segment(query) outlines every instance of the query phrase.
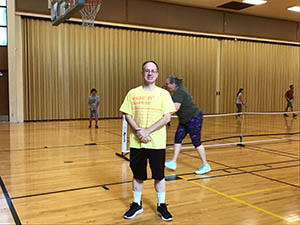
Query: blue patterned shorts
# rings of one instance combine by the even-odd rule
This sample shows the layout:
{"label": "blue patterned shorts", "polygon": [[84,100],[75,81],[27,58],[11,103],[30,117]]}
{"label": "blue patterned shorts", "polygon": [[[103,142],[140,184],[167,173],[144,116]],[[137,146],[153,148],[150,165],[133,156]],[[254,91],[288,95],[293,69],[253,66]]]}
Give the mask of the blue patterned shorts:
{"label": "blue patterned shorts", "polygon": [[98,110],[97,109],[91,110],[89,107],[89,118],[92,118],[94,114],[95,117],[98,117]]}
{"label": "blue patterned shorts", "polygon": [[175,144],[181,144],[183,139],[184,139],[188,132],[190,135],[190,137],[195,148],[199,147],[201,144],[201,131],[203,119],[203,114],[204,113],[200,112],[197,117],[193,117],[189,122],[185,124],[180,124],[179,122],[175,136]]}

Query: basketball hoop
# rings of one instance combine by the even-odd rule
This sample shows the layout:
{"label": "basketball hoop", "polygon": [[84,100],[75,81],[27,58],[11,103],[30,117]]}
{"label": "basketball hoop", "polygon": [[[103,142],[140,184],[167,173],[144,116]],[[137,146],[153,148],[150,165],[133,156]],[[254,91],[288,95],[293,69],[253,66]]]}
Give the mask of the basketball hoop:
{"label": "basketball hoop", "polygon": [[82,25],[85,26],[91,27],[95,25],[94,24],[95,18],[100,9],[102,2],[102,0],[85,0],[85,2],[84,6],[80,11],[80,12],[82,19]]}

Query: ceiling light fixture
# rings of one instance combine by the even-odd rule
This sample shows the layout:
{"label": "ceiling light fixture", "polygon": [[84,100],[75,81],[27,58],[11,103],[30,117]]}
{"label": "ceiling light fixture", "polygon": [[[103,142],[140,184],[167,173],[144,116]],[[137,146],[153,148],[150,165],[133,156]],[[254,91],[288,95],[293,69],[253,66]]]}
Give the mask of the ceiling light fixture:
{"label": "ceiling light fixture", "polygon": [[300,12],[300,6],[295,6],[288,8],[288,10],[298,12]]}
{"label": "ceiling light fixture", "polygon": [[244,3],[255,5],[261,5],[266,3],[268,1],[264,0],[243,0],[243,4]]}

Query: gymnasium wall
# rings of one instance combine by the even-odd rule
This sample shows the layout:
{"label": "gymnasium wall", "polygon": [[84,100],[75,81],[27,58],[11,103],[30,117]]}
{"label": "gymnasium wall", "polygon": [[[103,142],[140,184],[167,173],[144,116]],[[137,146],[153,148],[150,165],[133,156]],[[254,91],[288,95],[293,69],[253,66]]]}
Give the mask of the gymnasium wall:
{"label": "gymnasium wall", "polygon": [[25,110],[25,120],[42,120],[88,118],[88,98],[91,88],[96,88],[100,97],[100,116],[105,118],[114,117],[120,117],[119,107],[128,90],[142,83],[141,65],[145,60],[154,59],[161,67],[158,85],[162,86],[165,82],[166,75],[175,74],[189,79],[186,84],[198,83],[192,88],[194,96],[198,104],[202,103],[209,112],[214,112],[214,95],[206,96],[202,94],[203,91],[208,92],[214,91],[214,80],[216,55],[216,39],[179,36],[175,35],[140,31],[99,27],[88,28],[75,24],[63,24],[55,28],[47,21],[29,19],[23,19],[24,31],[25,48],[27,51],[24,56],[25,66],[25,90],[24,94]]}
{"label": "gymnasium wall", "polygon": [[[293,41],[300,42],[300,23],[298,22],[254,16],[225,11],[220,11],[202,8],[190,7],[147,0],[104,0],[102,6],[100,13],[97,14],[96,20],[100,21],[134,25],[139,25],[173,29],[178,29],[188,31],[214,33],[214,34],[235,35],[273,39],[288,41]],[[16,0],[16,11],[19,13],[25,13],[46,15],[50,15],[50,10],[48,10],[48,4],[47,0],[40,1],[32,0]],[[79,12],[74,17],[80,18]]]}
{"label": "gymnasium wall", "polygon": [[294,109],[300,110],[300,87],[296,87],[300,84],[300,47],[256,42],[251,42],[228,40],[222,40],[221,66],[220,89],[220,107],[223,112],[230,112],[236,109],[232,103],[235,99],[235,95],[240,87],[244,88],[244,93],[245,101],[248,105],[248,111],[255,111],[259,112],[272,111],[284,111],[286,104],[284,95],[290,84],[295,84],[295,96]]}
{"label": "gymnasium wall", "polygon": [[8,102],[8,64],[7,47],[5,46],[1,46],[0,49],[0,71],[2,74],[2,76],[0,76],[0,116],[3,115],[7,116],[8,114],[9,109]]}
{"label": "gymnasium wall", "polygon": [[5,46],[0,46],[0,70],[8,70],[8,62],[7,47]]}
{"label": "gymnasium wall", "polygon": [[[283,111],[285,107],[284,94],[290,83],[295,83],[295,109],[300,109],[300,88],[296,88],[300,81],[300,48],[295,46],[231,40],[134,30],[97,26],[93,28],[88,28],[72,23],[64,23],[57,27],[53,27],[49,21],[27,18],[23,18],[24,40],[24,72],[24,120],[33,120],[77,119],[88,117],[88,105],[87,100],[91,88],[97,88],[100,99],[100,118],[120,117],[119,108],[128,90],[141,84],[141,66],[144,61],[149,59],[157,61],[160,67],[159,87],[163,85],[167,76],[171,74],[184,78],[184,83],[190,91],[197,105],[206,113],[218,113],[231,112],[236,111],[234,101],[237,90],[241,87],[245,88],[245,99],[249,106],[249,111]],[[216,91],[220,91],[221,95],[216,97]]]}

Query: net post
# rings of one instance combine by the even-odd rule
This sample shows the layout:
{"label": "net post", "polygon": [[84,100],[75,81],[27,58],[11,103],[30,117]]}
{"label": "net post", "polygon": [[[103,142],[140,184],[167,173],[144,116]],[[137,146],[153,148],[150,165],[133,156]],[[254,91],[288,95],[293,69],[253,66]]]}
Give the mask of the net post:
{"label": "net post", "polygon": [[240,126],[240,134],[239,139],[240,137],[240,143],[237,144],[237,146],[241,147],[245,147],[245,145],[243,143],[243,119],[242,118],[243,112],[242,112],[238,115],[240,115],[241,126],[240,124],[241,128]]}
{"label": "net post", "polygon": [[244,145],[242,140],[243,138],[241,134],[240,137],[240,143],[237,144],[237,146],[241,147],[245,147],[245,145]]}
{"label": "net post", "polygon": [[128,161],[130,160],[125,156],[130,152],[127,149],[127,122],[125,116],[126,115],[123,115],[122,120],[122,151],[120,155],[120,153],[116,153],[116,155]]}
{"label": "net post", "polygon": [[127,122],[125,118],[125,115],[123,115],[122,122],[122,152],[127,152]]}

